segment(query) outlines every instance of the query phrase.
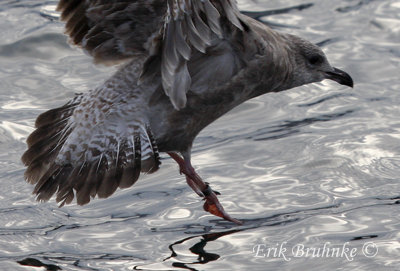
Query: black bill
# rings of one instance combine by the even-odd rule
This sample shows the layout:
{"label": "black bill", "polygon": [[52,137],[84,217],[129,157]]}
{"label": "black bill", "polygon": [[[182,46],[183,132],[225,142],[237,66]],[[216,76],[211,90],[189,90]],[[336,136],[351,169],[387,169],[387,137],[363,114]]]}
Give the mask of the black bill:
{"label": "black bill", "polygon": [[327,72],[327,78],[335,81],[339,83],[340,84],[345,85],[351,87],[354,85],[353,80],[349,74],[339,69],[335,68],[334,69],[332,72]]}

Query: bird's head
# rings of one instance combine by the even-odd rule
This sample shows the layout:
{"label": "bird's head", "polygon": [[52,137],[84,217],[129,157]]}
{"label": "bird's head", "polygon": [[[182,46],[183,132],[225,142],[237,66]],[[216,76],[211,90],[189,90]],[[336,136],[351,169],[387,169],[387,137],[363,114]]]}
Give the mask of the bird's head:
{"label": "bird's head", "polygon": [[343,85],[353,87],[353,80],[349,74],[337,68],[331,66],[322,50],[316,45],[310,42],[296,36],[287,34],[285,35],[289,42],[290,54],[292,57],[292,63],[295,63],[291,73],[290,79],[294,85],[292,87],[300,86],[301,85],[321,81],[325,79],[333,80]]}

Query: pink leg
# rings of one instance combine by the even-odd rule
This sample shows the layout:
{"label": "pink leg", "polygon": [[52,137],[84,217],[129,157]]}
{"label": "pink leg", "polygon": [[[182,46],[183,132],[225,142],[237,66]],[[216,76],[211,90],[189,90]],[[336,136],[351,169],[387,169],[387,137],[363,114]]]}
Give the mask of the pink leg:
{"label": "pink leg", "polygon": [[202,180],[200,176],[196,173],[190,162],[190,159],[184,159],[176,153],[172,152],[167,152],[178,164],[180,168],[181,173],[185,174],[187,183],[199,196],[204,197],[205,201],[203,207],[205,211],[209,212],[214,215],[224,218],[224,219],[235,223],[241,225],[242,222],[232,217],[225,212],[217,197],[215,192],[211,189],[209,185]]}
{"label": "pink leg", "polygon": [[204,195],[200,189],[192,179],[190,179],[186,174],[186,179],[187,183],[196,193],[197,194],[201,197],[204,197]]}

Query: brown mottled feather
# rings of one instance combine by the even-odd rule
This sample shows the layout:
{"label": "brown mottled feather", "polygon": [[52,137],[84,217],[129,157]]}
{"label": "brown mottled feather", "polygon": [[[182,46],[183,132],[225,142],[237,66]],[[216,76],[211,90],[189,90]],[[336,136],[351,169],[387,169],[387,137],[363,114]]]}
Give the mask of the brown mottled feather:
{"label": "brown mottled feather", "polygon": [[29,148],[35,144],[42,141],[45,137],[46,139],[58,136],[63,130],[64,132],[65,124],[69,120],[65,119],[63,120],[62,120],[57,123],[45,125],[35,130],[28,137],[26,141],[27,141],[28,148]]}
{"label": "brown mottled feather", "polygon": [[[159,160],[159,155],[158,148],[151,130],[149,126],[146,127],[148,137],[149,137],[151,145],[152,150],[152,154],[147,160],[143,161],[142,162],[142,172],[151,173],[152,173],[158,170],[159,168],[160,163]],[[147,165],[144,164],[147,163]]]}
{"label": "brown mottled feather", "polygon": [[[71,193],[73,193],[73,189],[81,172],[81,167],[73,167],[69,165],[70,166],[65,166],[70,169],[70,174],[62,177],[66,177],[62,181],[57,184],[58,186],[56,201],[58,202],[63,201],[67,202],[66,201],[66,199],[69,198]],[[53,180],[49,179],[48,181],[50,182]],[[60,204],[63,205],[63,203]]]}
{"label": "brown mottled feather", "polygon": [[70,15],[77,9],[85,9],[86,7],[85,0],[60,0],[58,5],[57,7],[57,11],[61,11],[62,12],[61,17],[62,20],[67,20]]}
{"label": "brown mottled feather", "polygon": [[[85,191],[84,189],[87,184],[88,178],[91,168],[95,165],[89,165],[88,163],[84,163],[79,169],[79,171],[78,175],[74,178],[73,183],[74,183],[73,187],[76,192],[77,204],[79,205],[83,205],[89,203],[90,199],[90,191]],[[97,187],[95,183],[93,188]],[[72,188],[70,192],[68,195],[71,194]]]}
{"label": "brown mottled feather", "polygon": [[21,159],[23,163],[27,166],[38,160],[43,160],[41,161],[47,160],[49,160],[44,157],[52,155],[52,153],[57,153],[56,149],[59,149],[63,142],[59,140],[59,136],[50,135],[47,139],[43,139],[39,141],[34,143],[33,145],[29,146],[29,148],[23,155]]}
{"label": "brown mottled feather", "polygon": [[35,194],[37,194],[37,200],[42,201],[48,201],[54,194],[57,190],[60,183],[70,175],[72,168],[71,166],[65,166],[60,168],[58,165],[53,164],[50,168],[41,178],[37,183],[33,192]]}
{"label": "brown mottled feather", "polygon": [[[70,123],[70,119],[82,101],[81,94],[62,107],[50,110],[40,115],[36,122],[37,129],[28,137],[28,150],[24,153],[22,160],[28,167],[24,176],[29,183],[36,184],[34,191],[38,200],[45,201],[55,194],[57,195],[56,200],[61,206],[71,203],[75,196],[79,205],[86,204],[97,195],[101,197],[107,197],[114,193],[118,187],[127,188],[134,184],[138,178],[142,169],[141,152],[142,148],[151,148],[150,159],[147,164],[153,171],[158,168],[159,162],[157,147],[152,135],[141,135],[142,132],[151,133],[149,128],[139,129],[132,134],[134,140],[131,145],[127,139],[109,136],[118,136],[117,131],[111,131],[116,135],[108,134],[108,141],[110,146],[99,146],[104,149],[90,149],[90,154],[101,158],[92,161],[80,160],[82,161],[57,160],[60,151],[76,127],[76,123]],[[96,144],[103,144],[101,140],[97,143],[95,139],[91,146],[97,146]],[[118,141],[118,150],[112,149]],[[84,113],[76,113],[75,118],[80,119],[79,115]],[[141,136],[149,141],[141,142]],[[142,170],[148,172],[149,168]]]}
{"label": "brown mottled feather", "polygon": [[127,188],[131,186],[138,180],[140,173],[140,164],[139,167],[136,165],[131,165],[133,166],[128,166],[124,168],[119,185],[119,188],[124,189],[122,188]]}
{"label": "brown mottled feather", "polygon": [[56,9],[61,12],[61,20],[66,21],[66,33],[70,35],[71,40],[74,44],[82,46],[86,50],[94,57],[96,62],[106,62],[119,60],[130,58],[134,55],[146,52],[145,44],[150,36],[161,28],[163,24],[163,16],[166,10],[166,3],[162,0],[138,0],[134,1],[122,0],[111,1],[107,0],[88,1],[82,0],[72,0],[74,1],[61,0]]}
{"label": "brown mottled feather", "polygon": [[35,122],[35,127],[38,128],[51,124],[59,123],[61,121],[65,120],[69,117],[70,117],[74,109],[80,102],[82,98],[82,94],[78,94],[76,97],[69,102],[68,103],[61,107],[49,110],[43,113],[38,116]]}
{"label": "brown mottled feather", "polygon": [[234,0],[113,0],[98,0],[94,1],[78,0],[71,1],[61,0],[56,10],[61,11],[61,19],[66,21],[66,31],[73,43],[80,46],[93,56],[95,63],[102,63],[108,65],[113,65],[125,60],[144,56],[151,57],[156,54],[161,55],[161,61],[156,65],[147,65],[143,77],[156,73],[161,69],[162,86],[174,107],[179,110],[185,107],[187,101],[186,94],[192,83],[191,77],[186,64],[191,58],[194,51],[205,52],[215,38],[224,39],[221,22],[225,22],[224,28],[231,32],[236,28],[243,30],[240,14]]}
{"label": "brown mottled feather", "polygon": [[112,167],[112,168],[106,171],[104,175],[100,185],[97,190],[97,195],[101,198],[106,198],[108,197],[115,192],[118,187],[118,178],[119,170],[118,170],[114,167]]}
{"label": "brown mottled feather", "polygon": [[97,186],[99,181],[98,180],[102,178],[102,174],[101,176],[99,172],[97,172],[97,164],[93,162],[87,170],[86,178],[82,184],[79,188],[76,188],[77,193],[76,191],[77,202],[79,205],[83,205],[89,202],[90,198],[94,198],[97,192]]}

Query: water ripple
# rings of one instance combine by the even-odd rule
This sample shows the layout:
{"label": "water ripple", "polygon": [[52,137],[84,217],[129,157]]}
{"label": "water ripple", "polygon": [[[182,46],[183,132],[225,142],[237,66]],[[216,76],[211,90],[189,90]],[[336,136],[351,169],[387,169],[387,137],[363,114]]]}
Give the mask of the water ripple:
{"label": "water ripple", "polygon": [[[55,9],[57,1],[9,0],[0,2],[0,18],[2,33],[0,44],[0,145],[3,151],[0,155],[0,216],[0,270],[23,270],[34,267],[51,270],[322,270],[399,270],[399,256],[400,220],[397,214],[400,202],[400,187],[398,178],[400,171],[399,73],[400,63],[399,36],[400,26],[400,1],[343,0],[337,1],[278,0],[274,1],[238,1],[250,16],[286,32],[299,35],[321,45],[332,64],[349,72],[355,80],[355,88],[351,90],[328,81],[259,97],[237,107],[201,132],[193,146],[193,163],[201,176],[216,190],[221,192],[220,201],[231,215],[244,221],[244,225],[238,226],[202,211],[203,201],[188,188],[175,163],[162,154],[163,167],[157,172],[143,177],[132,188],[119,191],[106,200],[96,199],[84,207],[73,205],[59,209],[53,199],[47,203],[35,203],[32,187],[23,180],[24,168],[19,158],[26,148],[25,139],[32,130],[35,116],[47,109],[63,104],[77,92],[87,91],[106,79],[116,69],[97,66],[78,49],[68,45]],[[348,242],[348,247],[357,249],[358,254],[352,261],[338,257],[301,257],[286,261],[281,257],[255,257],[255,248],[260,243],[272,249],[284,244],[289,248],[299,244],[312,248],[328,244],[339,247]],[[375,257],[364,257],[360,251],[368,241],[380,249]]]}

